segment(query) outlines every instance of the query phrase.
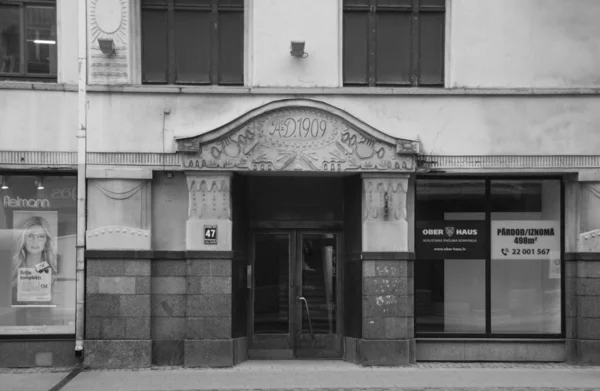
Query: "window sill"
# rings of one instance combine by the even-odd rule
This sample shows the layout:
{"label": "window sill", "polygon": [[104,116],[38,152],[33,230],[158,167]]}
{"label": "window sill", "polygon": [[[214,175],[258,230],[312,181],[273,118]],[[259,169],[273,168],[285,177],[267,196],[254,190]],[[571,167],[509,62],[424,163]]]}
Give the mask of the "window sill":
{"label": "window sill", "polygon": [[600,88],[542,88],[538,89],[504,88],[470,88],[416,87],[248,87],[238,86],[234,87],[224,86],[200,86],[166,85],[161,86],[153,85],[91,85],[86,89],[90,92],[153,93],[176,94],[213,94],[234,95],[238,94],[249,95],[363,95],[436,96],[457,95],[461,96],[482,95],[571,95],[600,95]]}
{"label": "window sill", "polygon": [[[102,92],[168,94],[209,94],[232,95],[359,95],[368,95],[425,96],[503,96],[518,95],[522,96],[543,95],[600,95],[600,88],[536,88],[532,89],[516,88],[465,88],[401,87],[285,87],[199,86],[169,85],[160,86],[154,85],[87,85],[87,92]],[[54,82],[11,81],[0,81],[0,89],[25,90],[37,90],[77,92],[78,88],[77,84],[61,84]]]}
{"label": "window sill", "polygon": [[9,80],[11,81],[0,81],[0,89],[21,90],[34,90],[57,91],[63,91],[76,92],[78,88],[76,84],[59,84],[55,82],[43,82],[21,81]]}

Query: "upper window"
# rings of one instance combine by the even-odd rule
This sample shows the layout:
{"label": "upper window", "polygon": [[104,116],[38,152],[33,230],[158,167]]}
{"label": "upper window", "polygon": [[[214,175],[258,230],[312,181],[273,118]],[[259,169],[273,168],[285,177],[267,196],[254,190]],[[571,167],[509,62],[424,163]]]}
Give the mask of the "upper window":
{"label": "upper window", "polygon": [[171,84],[198,84],[243,85],[243,51],[244,33],[243,0],[142,0],[142,78],[144,83]]}
{"label": "upper window", "polygon": [[443,86],[444,51],[445,0],[344,0],[344,67],[344,85],[371,86]]}
{"label": "upper window", "polygon": [[0,78],[55,78],[57,73],[56,26],[56,11],[55,0],[0,0]]}

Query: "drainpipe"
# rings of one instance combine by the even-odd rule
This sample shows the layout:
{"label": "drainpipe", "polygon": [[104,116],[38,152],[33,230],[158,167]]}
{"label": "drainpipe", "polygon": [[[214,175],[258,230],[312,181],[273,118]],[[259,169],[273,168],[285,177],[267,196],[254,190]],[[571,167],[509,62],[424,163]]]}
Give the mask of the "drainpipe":
{"label": "drainpipe", "polygon": [[75,336],[76,340],[75,353],[78,358],[83,356],[85,286],[85,242],[86,220],[86,159],[87,147],[86,143],[87,123],[87,8],[87,1],[78,1],[78,77],[78,108],[77,153],[77,227],[76,250],[76,293]]}

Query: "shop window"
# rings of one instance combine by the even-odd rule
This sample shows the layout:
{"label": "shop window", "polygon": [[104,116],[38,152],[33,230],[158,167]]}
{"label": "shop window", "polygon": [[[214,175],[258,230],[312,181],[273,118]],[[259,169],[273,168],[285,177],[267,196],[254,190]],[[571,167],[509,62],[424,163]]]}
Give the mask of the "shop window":
{"label": "shop window", "polygon": [[243,0],[142,0],[142,78],[144,83],[171,84],[192,84],[243,85],[243,51],[244,31]]}
{"label": "shop window", "polygon": [[480,336],[560,335],[562,328],[561,296],[562,258],[562,185],[559,179],[528,180],[517,179],[418,179],[416,194],[416,224],[415,305],[416,331],[419,336],[451,335]]}
{"label": "shop window", "polygon": [[1,199],[0,216],[0,253],[3,260],[0,264],[0,335],[55,335],[66,334],[71,335],[75,333],[76,273],[76,176],[36,176],[2,175],[0,194]]}
{"label": "shop window", "polygon": [[443,86],[444,57],[445,0],[344,0],[343,73],[344,85],[369,86]]}
{"label": "shop window", "polygon": [[6,1],[0,0],[0,79],[55,79],[57,72],[57,61],[56,12],[55,0],[42,0],[36,1],[16,0]]}

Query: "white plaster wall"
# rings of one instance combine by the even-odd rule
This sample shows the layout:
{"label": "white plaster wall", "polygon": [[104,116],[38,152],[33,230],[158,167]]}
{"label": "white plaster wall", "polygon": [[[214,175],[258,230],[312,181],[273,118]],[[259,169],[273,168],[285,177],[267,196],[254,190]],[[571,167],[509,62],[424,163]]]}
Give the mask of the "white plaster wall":
{"label": "white plaster wall", "polygon": [[600,0],[448,0],[450,20],[449,33],[449,79],[446,84],[451,87],[476,87],[547,88],[578,87],[600,87],[600,17]]}
{"label": "white plaster wall", "polygon": [[[396,137],[421,140],[423,152],[440,155],[522,155],[597,155],[600,150],[600,139],[597,128],[600,121],[600,97],[589,96],[358,96],[325,95],[309,97],[336,106],[379,130]],[[116,151],[121,152],[144,151],[152,152],[175,151],[174,137],[190,136],[206,132],[229,122],[248,111],[275,100],[293,98],[285,95],[226,95],[114,94],[94,93],[90,95],[88,146],[90,151]],[[170,112],[164,119],[163,131],[163,112],[166,107]]]}
{"label": "white plaster wall", "polygon": [[77,112],[77,92],[8,90],[1,89],[0,94],[0,149],[6,151],[53,151],[76,152]]}
{"label": "white plaster wall", "polygon": [[[248,59],[251,78],[246,84],[253,86],[335,87],[340,85],[340,71],[339,58],[341,39],[339,34],[340,4],[339,0],[250,0],[249,21],[249,53]],[[290,55],[290,42],[293,40],[305,41],[305,51],[310,55],[306,58],[300,59]]]}
{"label": "white plaster wall", "polygon": [[79,1],[71,0],[57,0],[57,31],[58,35],[57,39],[58,61],[58,72],[57,79],[58,83],[71,84],[78,84],[78,7]]}

